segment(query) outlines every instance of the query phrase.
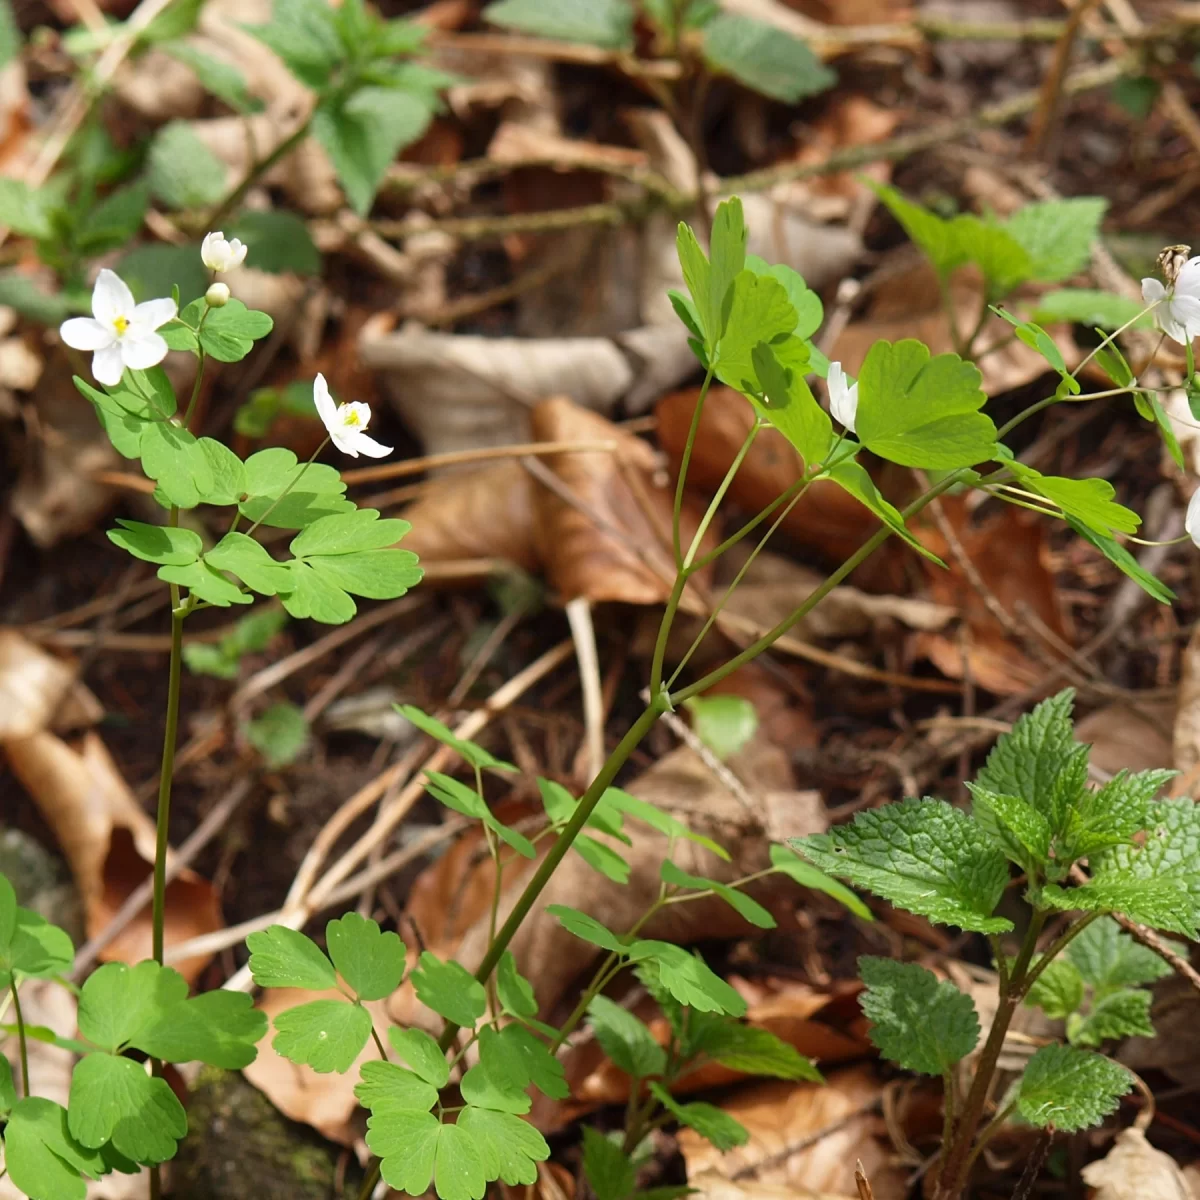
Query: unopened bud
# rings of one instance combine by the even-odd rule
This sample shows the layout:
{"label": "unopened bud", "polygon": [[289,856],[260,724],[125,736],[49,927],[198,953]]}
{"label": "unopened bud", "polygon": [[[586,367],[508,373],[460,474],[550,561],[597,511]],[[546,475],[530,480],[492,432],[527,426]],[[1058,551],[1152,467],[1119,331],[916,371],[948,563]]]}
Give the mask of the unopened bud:
{"label": "unopened bud", "polygon": [[231,297],[230,289],[228,285],[222,282],[215,282],[209,286],[205,294],[206,304],[210,307],[216,308],[225,306]]}
{"label": "unopened bud", "polygon": [[1186,245],[1175,245],[1164,248],[1160,253],[1157,260],[1159,267],[1168,286],[1173,287],[1180,270],[1188,260],[1191,252],[1191,247]]}

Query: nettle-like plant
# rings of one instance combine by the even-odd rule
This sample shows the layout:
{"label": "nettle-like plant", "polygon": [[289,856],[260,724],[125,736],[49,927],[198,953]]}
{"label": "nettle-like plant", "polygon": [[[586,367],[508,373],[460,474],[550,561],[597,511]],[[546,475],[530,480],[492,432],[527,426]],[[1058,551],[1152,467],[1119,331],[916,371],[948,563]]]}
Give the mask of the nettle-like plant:
{"label": "nettle-like plant", "polygon": [[[837,875],[914,912],[989,937],[998,968],[999,1009],[964,1095],[955,1069],[981,1034],[971,1000],[917,965],[864,958],[865,1007],[881,1050],[905,1067],[946,1078],[946,1134],[936,1175],[937,1200],[959,1198],[975,1155],[1009,1116],[1067,1131],[1102,1120],[1131,1082],[1127,1071],[1084,1047],[1148,1027],[1144,988],[1158,971],[1105,920],[1111,912],[1187,938],[1196,935],[1200,820],[1191,801],[1156,801],[1165,773],[1122,774],[1098,790],[1087,787],[1087,749],[1072,742],[1069,693],[1043,704],[998,745],[973,786],[971,814],[936,800],[903,799],[822,836],[772,848],[764,870],[729,882],[684,870],[674,851],[686,839],[713,856],[717,876],[725,850],[615,785],[619,771],[663,713],[686,706],[776,642],[893,534],[932,559],[909,520],[949,488],[970,488],[1064,521],[1160,601],[1173,597],[1121,544],[1140,524],[1106,481],[1045,475],[1021,463],[1000,440],[1038,410],[1085,396],[1042,328],[1014,317],[1015,334],[1043,353],[1061,383],[997,431],[969,351],[935,355],[915,339],[873,345],[855,382],[812,345],[823,305],[796,272],[747,255],[742,208],[736,198],[717,207],[708,255],[688,225],[679,226],[678,252],[688,292],[671,294],[705,375],[678,473],[672,528],[676,575],[650,663],[649,701],[580,797],[540,779],[544,818],[518,829],[499,820],[485,796],[484,775],[502,780],[517,769],[412,706],[400,712],[463,760],[466,777],[427,771],[428,791],[445,806],[476,820],[495,867],[488,948],[474,970],[425,950],[410,969],[401,937],[353,913],[327,924],[324,949],[300,931],[277,925],[249,938],[251,974],[260,986],[341,989],[343,997],[299,1005],[275,1019],[275,1049],[320,1071],[348,1071],[371,1041],[380,1056],[361,1067],[357,1093],[370,1114],[368,1144],[377,1158],[362,1195],[380,1178],[416,1196],[433,1186],[443,1200],[480,1200],[492,1180],[528,1185],[550,1149],[529,1122],[531,1087],[554,1099],[566,1092],[558,1051],[583,1021],[632,1081],[625,1126],[616,1139],[585,1133],[584,1170],[599,1200],[636,1196],[637,1147],[654,1127],[681,1122],[726,1148],[746,1134],[711,1104],[677,1101],[671,1087],[705,1061],[789,1079],[819,1079],[814,1065],[769,1033],[743,1024],[744,999],[692,952],[641,933],[663,907],[716,896],[760,928],[773,919],[747,890],[761,875],[778,872],[870,916]],[[61,974],[72,957],[68,941],[0,892],[0,972],[24,1064],[29,1036],[50,1038],[82,1054],[67,1108],[13,1089],[7,1070],[0,1081],[6,1171],[33,1200],[82,1200],[87,1179],[149,1163],[153,1195],[186,1121],[161,1077],[163,1062],[193,1059],[234,1067],[249,1061],[266,1023],[241,995],[188,996],[182,978],[162,965],[165,867],[185,622],[194,611],[270,598],[292,616],[337,624],[355,616],[355,597],[396,597],[421,579],[415,556],[395,546],[409,525],[354,506],[336,469],[274,447],[246,458],[189,429],[206,360],[239,361],[272,326],[233,298],[222,281],[179,312],[177,296],[137,305],[119,277],[105,270],[95,284],[92,316],[63,324],[66,345],[91,354],[96,385],[76,379],[117,449],[154,479],[164,523],[120,520],[110,540],[156,567],[171,591],[172,631],[153,891],[153,962],[102,967],[83,985],[79,1042],[23,1024],[19,990],[27,979]],[[788,511],[820,480],[845,488],[879,518],[882,526],[788,616],[726,662],[687,682],[680,678],[736,585]],[[646,828],[667,839],[657,899],[631,928],[614,931],[581,909],[551,905],[545,914],[595,949],[599,964],[566,1022],[550,1027],[509,945],[568,852],[617,884],[631,873],[620,849]],[[998,223],[902,210],[945,275],[970,260],[984,268],[986,304],[997,304],[1023,279],[1066,278],[1068,266],[1035,267],[1080,232],[1051,204]],[[693,446],[714,378],[739,391],[757,417],[689,542],[679,520]],[[730,484],[756,438],[773,428],[799,452],[805,466],[790,488],[712,548],[704,549]],[[754,533],[754,549],[688,650],[668,673],[666,649],[689,578]],[[1002,1042],[1017,1006],[1027,1000],[1068,1018],[1068,1044],[1043,1048],[993,1113],[991,1091]],[[1146,282],[1146,304],[1124,326],[1153,313],[1165,335],[1189,339],[1200,331],[1188,299],[1200,262],[1165,259],[1166,285]],[[391,453],[367,435],[368,407],[335,403],[318,375],[313,400],[335,448],[350,455]],[[389,996],[407,975],[418,997],[442,1022],[438,1037],[420,1028],[376,1029],[365,1004]],[[860,458],[866,453],[929,473],[933,481],[902,513],[881,494]],[[668,1044],[603,992],[623,970],[633,969],[664,1010]],[[1160,411],[1115,345],[1116,329],[1089,353],[1146,415]],[[199,666],[229,675],[243,650],[267,641],[276,617],[237,631]],[[197,380],[182,416],[162,362],[169,347],[197,356]],[[203,264],[216,273],[243,261],[246,247],[215,232],[204,240]],[[1025,878],[1025,911],[996,913],[1015,865]],[[835,423],[810,389],[811,377],[826,377]],[[533,864],[519,891],[503,887],[514,865]],[[1019,918],[1023,937],[1014,959],[1002,939]],[[286,558],[271,552],[277,536],[290,536]]]}

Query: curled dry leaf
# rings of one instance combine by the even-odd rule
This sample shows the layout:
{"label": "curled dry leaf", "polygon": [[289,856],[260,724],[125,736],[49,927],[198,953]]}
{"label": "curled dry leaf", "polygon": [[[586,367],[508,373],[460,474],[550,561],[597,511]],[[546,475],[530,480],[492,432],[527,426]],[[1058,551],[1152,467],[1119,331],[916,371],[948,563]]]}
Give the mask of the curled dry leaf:
{"label": "curled dry leaf", "polygon": [[[746,1127],[751,1137],[745,1145],[725,1154],[689,1129],[681,1129],[677,1139],[687,1167],[689,1184],[703,1197],[711,1196],[726,1200],[754,1200],[757,1186],[790,1187],[793,1195],[855,1196],[854,1163],[861,1160],[879,1200],[899,1200],[907,1194],[904,1170],[893,1161],[881,1117],[873,1112],[884,1084],[873,1068],[862,1066],[831,1072],[825,1085],[768,1081],[737,1089],[720,1106]],[[738,1178],[744,1172],[751,1174],[749,1179]]]}
{"label": "curled dry leaf", "polygon": [[1119,1133],[1112,1148],[1104,1158],[1086,1165],[1081,1172],[1084,1182],[1095,1191],[1092,1200],[1194,1200],[1194,1194],[1183,1172],[1169,1155],[1152,1147],[1140,1129],[1130,1128]]}
{"label": "curled dry leaf", "polygon": [[86,686],[77,680],[74,668],[67,662],[42,650],[16,630],[0,628],[0,743],[27,737],[49,728],[59,732],[92,724],[104,714],[101,704]]}
{"label": "curled dry leaf", "polygon": [[[82,898],[89,938],[101,932],[135,888],[149,876],[155,853],[155,826],[127,786],[102,741],[91,732],[85,735],[78,750],[52,733],[42,732],[3,744],[11,768],[50,825],[71,868]],[[167,888],[165,938],[167,946],[223,928],[219,904],[213,887],[195,873],[185,868]],[[102,959],[135,962],[150,957],[152,949],[150,913],[148,908],[101,952]],[[198,976],[210,957],[188,959],[175,966],[191,981]]]}
{"label": "curled dry leaf", "polygon": [[1200,998],[1189,981],[1174,973],[1154,984],[1151,1019],[1155,1032],[1155,1037],[1132,1037],[1125,1040],[1115,1057],[1143,1077],[1148,1071],[1161,1070],[1173,1080],[1189,1088],[1200,1087]]}
{"label": "curled dry leaf", "polygon": [[[1079,741],[1089,743],[1092,747],[1089,761],[1092,766],[1112,775],[1125,768],[1134,772],[1146,770],[1178,767],[1178,751],[1173,751],[1171,735],[1176,716],[1176,701],[1150,701],[1138,703],[1136,708],[1126,704],[1116,703],[1098,709],[1076,722],[1076,736]],[[1200,745],[1195,753],[1200,756]]]}

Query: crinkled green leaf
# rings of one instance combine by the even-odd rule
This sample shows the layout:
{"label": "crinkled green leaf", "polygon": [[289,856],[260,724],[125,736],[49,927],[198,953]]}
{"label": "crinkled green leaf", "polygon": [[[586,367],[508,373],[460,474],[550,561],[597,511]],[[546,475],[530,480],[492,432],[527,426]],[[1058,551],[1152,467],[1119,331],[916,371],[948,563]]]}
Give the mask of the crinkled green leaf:
{"label": "crinkled green leaf", "polygon": [[1041,1008],[1050,1019],[1063,1020],[1079,1009],[1084,999],[1084,982],[1078,970],[1070,960],[1063,956],[1051,961],[1041,973],[1030,988],[1025,1003]]}
{"label": "crinkled green leaf", "polygon": [[1075,1013],[1068,1019],[1067,1036],[1072,1045],[1096,1047],[1107,1041],[1133,1036],[1153,1037],[1155,1032],[1150,1016],[1152,997],[1148,990],[1123,988],[1097,999],[1086,1014]]}
{"label": "crinkled green leaf", "polygon": [[1130,1091],[1133,1085],[1132,1077],[1126,1069],[1098,1054],[1058,1044],[1042,1047],[1027,1063],[1017,1094],[1017,1110],[1025,1120],[1038,1127],[1054,1126],[1058,1132],[1074,1132],[1098,1124],[1118,1107],[1120,1097]]}
{"label": "crinkled green leaf", "polygon": [[860,975],[868,988],[859,999],[863,1012],[871,1022],[870,1038],[886,1058],[911,1071],[940,1076],[975,1049],[981,1030],[973,999],[948,981],[940,980],[922,966],[866,955],[858,960]]}
{"label": "crinkled green leaf", "polygon": [[593,998],[588,1007],[589,1022],[601,1047],[616,1066],[636,1079],[661,1076],[666,1071],[666,1053],[644,1022],[627,1009],[604,996],[598,995]]}
{"label": "crinkled green leaf", "polygon": [[145,1164],[160,1163],[175,1156],[178,1140],[187,1133],[187,1117],[182,1105],[165,1080],[151,1077],[143,1063],[105,1053],[94,1053],[83,1058],[75,1067],[72,1075],[68,1108],[68,1126],[72,1135],[84,1146],[98,1148],[111,1140],[116,1151],[135,1162]]}
{"label": "crinkled green leaf", "polygon": [[244,27],[278,55],[292,73],[310,89],[322,89],[329,83],[332,71],[343,56],[344,51],[336,30],[334,10],[320,0],[274,0],[270,22],[263,25],[252,25]]}
{"label": "crinkled green leaf", "polygon": [[1041,282],[1058,282],[1081,272],[1090,262],[1091,247],[1098,234],[1100,224],[1109,203],[1102,197],[1078,197],[1028,204],[1009,217],[1004,227],[1029,253],[1032,266],[1031,277]]}
{"label": "crinkled green leaf", "polygon": [[910,798],[858,814],[850,824],[835,827],[829,833],[791,840],[791,846],[821,869],[870,890],[898,906],[940,922],[979,932],[1005,932],[1013,927],[1009,920],[992,915],[1009,880],[1005,857],[970,816],[940,800]]}
{"label": "crinkled green leaf", "polygon": [[728,1152],[749,1141],[749,1133],[742,1125],[727,1113],[713,1105],[701,1102],[683,1103],[677,1102],[664,1087],[657,1083],[650,1083],[650,1090],[663,1106],[681,1123],[693,1129],[722,1152]]}
{"label": "crinkled green leaf", "polygon": [[454,961],[444,962],[428,951],[421,953],[418,967],[413,970],[410,977],[420,1001],[444,1018],[461,1026],[471,1027],[486,1012],[486,998],[483,986],[460,964]]}
{"label": "crinkled green leaf", "polygon": [[371,1036],[372,1021],[369,1012],[359,1005],[336,999],[318,999],[281,1012],[274,1019],[276,1034],[272,1044],[277,1053],[297,1064],[309,1065],[319,1073],[346,1073]]}
{"label": "crinkled green leaf", "polygon": [[256,985],[263,988],[292,987],[315,991],[332,989],[336,984],[336,975],[332,963],[314,941],[301,932],[276,923],[264,930],[249,934],[246,940],[251,953],[249,963],[252,976]]}
{"label": "crinkled green leaf", "polygon": [[636,1179],[636,1168],[630,1156],[623,1151],[617,1141],[589,1125],[583,1125],[583,1169],[587,1180],[597,1200],[628,1200],[635,1187]]}
{"label": "crinkled green leaf", "polygon": [[736,12],[722,12],[704,26],[702,53],[709,66],[732,76],[756,92],[787,104],[793,104],[802,99],[829,89],[836,83],[837,76],[816,57],[806,43],[776,26]]}
{"label": "crinkled green leaf", "polygon": [[[239,68],[224,59],[219,59],[196,48],[191,42],[182,40],[170,40],[160,44],[159,49],[190,68],[195,74],[204,89],[236,111],[244,114],[259,111],[264,107],[262,101],[250,93],[245,76]],[[245,239],[235,224],[234,234]]]}
{"label": "crinkled green leaf", "polygon": [[1085,791],[1074,810],[1069,813],[1058,857],[1065,861],[1086,857],[1090,858],[1100,851],[1129,842],[1148,825],[1151,801],[1176,772],[1167,770],[1151,770],[1131,774],[1123,770],[1100,788]]}
{"label": "crinkled green leaf", "polygon": [[1030,277],[1034,269],[1033,260],[1023,245],[1003,228],[970,214],[962,214],[951,221],[951,232],[966,260],[979,266],[984,276],[986,292],[989,297],[1004,296]]}
{"label": "crinkled green leaf", "polygon": [[1123,873],[1097,874],[1088,884],[1066,888],[1049,883],[1041,890],[1045,904],[1062,911],[1119,912],[1137,922],[1195,939],[1200,915],[1186,886],[1171,878],[1136,878]]}
{"label": "crinkled green leaf", "polygon": [[984,827],[996,833],[1008,857],[1027,871],[1041,870],[1048,861],[1054,833],[1046,817],[1021,796],[998,794],[976,783],[967,782],[966,786],[971,792],[973,813]]}
{"label": "crinkled green leaf", "polygon": [[326,934],[329,955],[342,978],[360,1000],[381,1000],[391,995],[400,984],[404,974],[406,947],[397,933],[381,930],[375,921],[352,912],[327,923]]}
{"label": "crinkled green leaf", "polygon": [[1108,990],[1150,983],[1171,973],[1171,967],[1150,949],[1139,944],[1111,918],[1102,917],[1089,925],[1072,940],[1066,951],[1066,956],[1084,980],[1101,993]]}

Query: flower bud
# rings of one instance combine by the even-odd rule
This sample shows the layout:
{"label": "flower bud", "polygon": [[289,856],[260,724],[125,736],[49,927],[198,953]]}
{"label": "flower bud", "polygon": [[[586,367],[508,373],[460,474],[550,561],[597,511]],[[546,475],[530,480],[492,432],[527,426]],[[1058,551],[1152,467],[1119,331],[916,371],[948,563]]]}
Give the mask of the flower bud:
{"label": "flower bud", "polygon": [[222,282],[215,282],[209,286],[205,294],[205,300],[208,307],[217,308],[225,306],[231,297],[230,289],[228,285]]}

